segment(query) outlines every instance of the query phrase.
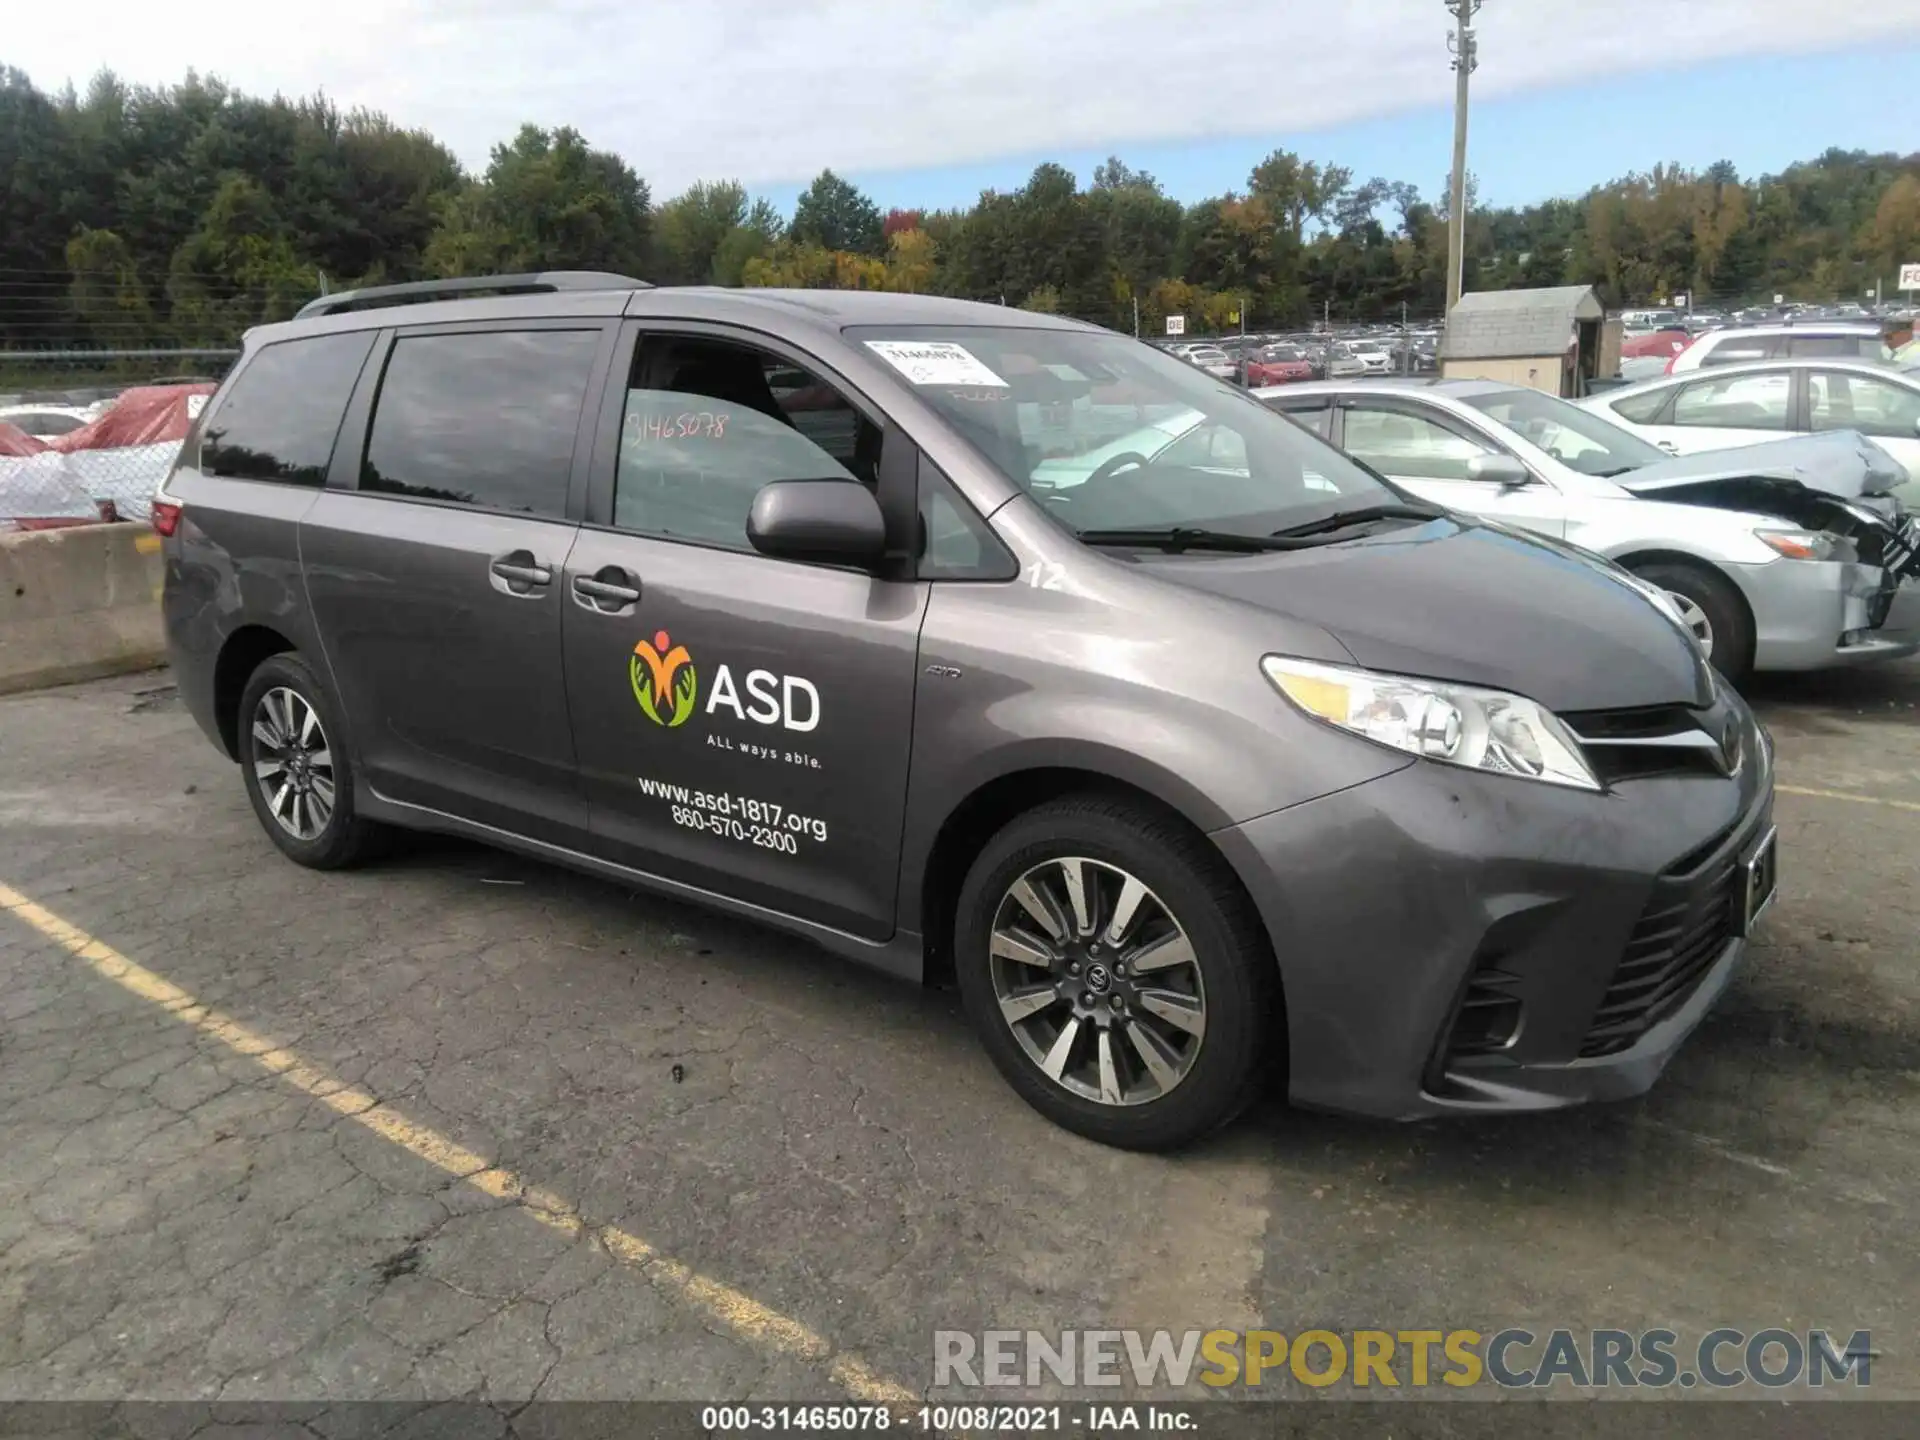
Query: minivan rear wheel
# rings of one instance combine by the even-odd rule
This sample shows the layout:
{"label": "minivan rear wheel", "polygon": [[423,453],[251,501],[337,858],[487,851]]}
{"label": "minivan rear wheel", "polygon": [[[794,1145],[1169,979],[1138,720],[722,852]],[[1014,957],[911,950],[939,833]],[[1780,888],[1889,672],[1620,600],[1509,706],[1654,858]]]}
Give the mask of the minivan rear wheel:
{"label": "minivan rear wheel", "polygon": [[355,814],[352,771],[338,710],[322,682],[296,653],[269,656],[251,675],[241,697],[238,726],[241,767],[247,793],[263,829],[283,853],[300,865],[318,869],[346,868],[369,856],[382,834],[381,827]]}
{"label": "minivan rear wheel", "polygon": [[1205,839],[1170,819],[1116,797],[1086,796],[1054,801],[1014,819],[982,849],[961,888],[954,935],[956,978],[971,1021],[998,1068],[1021,1096],[1058,1125],[1104,1143],[1130,1149],[1159,1150],[1193,1141],[1231,1120],[1255,1097],[1271,1061],[1283,1053],[1274,960],[1252,906]]}

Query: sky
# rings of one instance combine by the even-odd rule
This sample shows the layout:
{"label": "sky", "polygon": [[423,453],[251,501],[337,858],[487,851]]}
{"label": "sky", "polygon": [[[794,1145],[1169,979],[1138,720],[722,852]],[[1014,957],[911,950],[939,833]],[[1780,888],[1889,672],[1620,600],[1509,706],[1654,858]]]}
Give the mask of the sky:
{"label": "sky", "polygon": [[[326,93],[343,107],[366,106],[436,134],[473,170],[523,122],[578,128],[594,145],[619,151],[663,200],[696,179],[738,178],[784,208],[823,166],[854,179],[884,207],[969,205],[983,187],[1014,188],[1045,158],[1087,175],[1110,152],[1152,172],[1183,202],[1244,186],[1249,169],[1276,146],[1438,193],[1450,166],[1452,76],[1443,0],[330,0],[319,23],[260,0],[196,0],[191,22],[146,0],[97,0],[77,30],[44,5],[9,27],[0,57],[49,89],[109,68],[133,83],[170,84],[192,67],[254,93]],[[1521,204],[1567,194],[1663,160],[1698,167],[1728,158],[1746,175],[1770,171],[1833,146],[1913,151],[1920,104],[1920,0],[1487,0],[1475,22],[1479,43],[1469,164],[1483,204]]]}

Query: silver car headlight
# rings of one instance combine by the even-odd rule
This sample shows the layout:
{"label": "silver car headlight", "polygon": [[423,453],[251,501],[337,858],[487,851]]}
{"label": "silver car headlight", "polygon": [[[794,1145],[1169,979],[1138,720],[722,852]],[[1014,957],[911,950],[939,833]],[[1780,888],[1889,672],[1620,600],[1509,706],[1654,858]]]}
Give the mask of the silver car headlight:
{"label": "silver car headlight", "polygon": [[1510,693],[1323,664],[1274,655],[1262,660],[1263,671],[1284,697],[1305,714],[1374,742],[1428,759],[1478,770],[1595,791],[1602,788],[1587,763],[1576,738],[1554,715],[1527,698]]}

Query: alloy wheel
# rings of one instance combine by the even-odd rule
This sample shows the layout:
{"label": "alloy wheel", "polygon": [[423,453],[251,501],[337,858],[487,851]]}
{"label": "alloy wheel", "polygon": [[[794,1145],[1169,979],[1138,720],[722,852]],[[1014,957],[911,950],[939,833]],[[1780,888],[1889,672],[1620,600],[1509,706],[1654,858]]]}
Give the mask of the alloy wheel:
{"label": "alloy wheel", "polygon": [[335,774],[328,737],[315,707],[295,690],[282,686],[265,691],[257,702],[252,719],[253,768],[263,798],[281,829],[296,839],[309,842],[324,832],[335,808]]}
{"label": "alloy wheel", "polygon": [[1060,857],[1030,868],[1007,888],[995,913],[990,942],[990,979],[999,1011],[1025,1053],[1056,1085],[1082,1098],[1108,1105],[1129,1106],[1157,1100],[1174,1090],[1189,1074],[1204,1042],[1207,1016],[1204,985],[1190,939],[1170,909],[1135,876],[1117,867],[1085,857]]}
{"label": "alloy wheel", "polygon": [[1696,638],[1704,654],[1711,660],[1713,649],[1713,628],[1709,617],[1697,602],[1681,592],[1669,590],[1667,594],[1679,611],[1682,622]]}

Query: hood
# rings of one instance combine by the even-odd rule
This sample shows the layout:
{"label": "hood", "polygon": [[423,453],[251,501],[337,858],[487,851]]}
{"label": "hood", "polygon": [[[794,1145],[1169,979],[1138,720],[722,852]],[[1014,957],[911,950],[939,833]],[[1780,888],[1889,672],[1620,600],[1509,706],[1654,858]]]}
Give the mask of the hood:
{"label": "hood", "polygon": [[1513,691],[1561,712],[1711,702],[1711,674],[1694,641],[1604,560],[1571,547],[1462,517],[1451,517],[1379,536],[1290,553],[1237,557],[1182,557],[1148,561],[1168,580],[1319,625],[1333,635],[1363,668]]}
{"label": "hood", "polygon": [[1856,431],[1832,431],[1729,449],[1679,456],[1612,477],[1612,482],[1637,495],[1654,497],[1704,484],[1747,479],[1788,482],[1843,499],[1884,495],[1908,479],[1906,469],[1888,452]]}

